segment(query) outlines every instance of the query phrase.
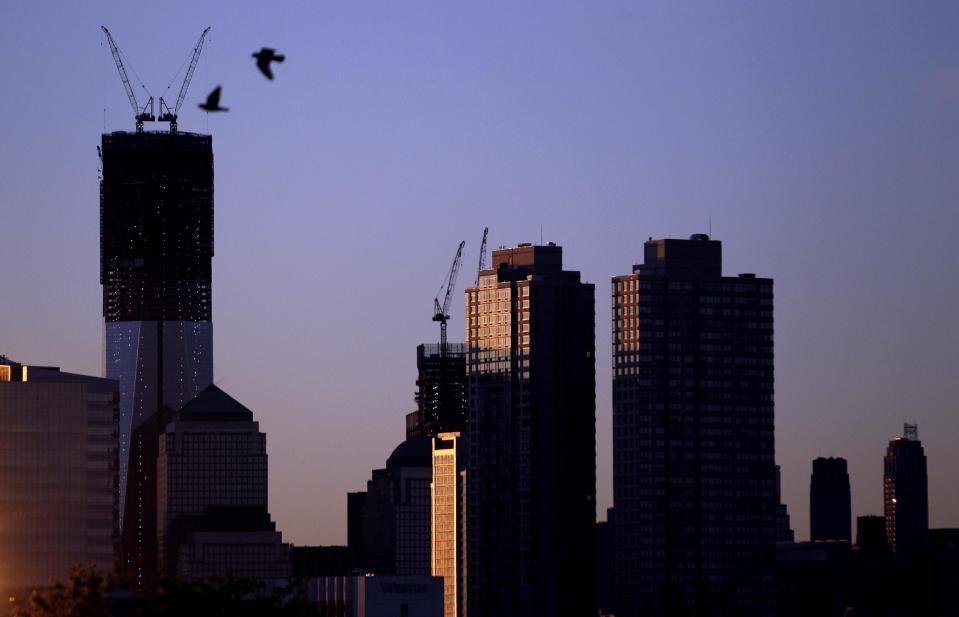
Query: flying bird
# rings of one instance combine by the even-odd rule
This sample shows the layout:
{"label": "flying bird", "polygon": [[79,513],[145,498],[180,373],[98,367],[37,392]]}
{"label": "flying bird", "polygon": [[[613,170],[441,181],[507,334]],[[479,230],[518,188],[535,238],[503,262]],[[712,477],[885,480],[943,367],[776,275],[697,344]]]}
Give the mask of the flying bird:
{"label": "flying bird", "polygon": [[201,109],[209,112],[228,111],[228,108],[220,107],[219,103],[221,91],[221,87],[217,86],[208,96],[205,102],[198,105]]}
{"label": "flying bird", "polygon": [[271,67],[271,62],[282,62],[286,59],[284,55],[277,55],[274,49],[264,47],[258,52],[252,54],[252,57],[256,58],[256,65],[267,79],[273,80],[274,76]]}

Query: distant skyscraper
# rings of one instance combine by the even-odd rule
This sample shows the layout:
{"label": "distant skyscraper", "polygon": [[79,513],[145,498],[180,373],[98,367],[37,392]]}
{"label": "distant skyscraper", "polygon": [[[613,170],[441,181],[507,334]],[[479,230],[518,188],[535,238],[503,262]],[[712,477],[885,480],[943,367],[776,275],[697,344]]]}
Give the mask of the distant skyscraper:
{"label": "distant skyscraper", "polygon": [[431,509],[432,575],[442,577],[444,581],[444,607],[445,617],[461,617],[466,614],[465,573],[465,472],[460,433],[442,433],[433,439],[433,477],[431,487]]}
{"label": "distant skyscraper", "polygon": [[260,431],[251,411],[214,385],[210,385],[173,416],[160,435],[157,459],[157,542],[160,568],[166,573],[197,577],[244,573],[257,578],[281,578],[288,575],[291,567],[289,548],[285,548],[268,514],[266,435]]}
{"label": "distant skyscraper", "polygon": [[432,439],[428,437],[413,437],[398,445],[387,460],[386,468],[373,470],[365,492],[348,494],[348,540],[358,568],[380,575],[429,575],[431,570],[431,515]]}
{"label": "distant skyscraper", "polygon": [[579,272],[563,270],[562,248],[551,243],[542,247],[528,244],[493,251],[492,268],[481,272],[478,285],[466,289],[466,309],[470,397],[467,433],[467,612],[472,617],[503,615],[595,615],[595,428],[594,285],[581,282]]}
{"label": "distant skyscraper", "polygon": [[211,302],[211,267],[213,252],[213,160],[211,136],[186,133],[116,132],[102,135],[103,176],[100,189],[101,256],[106,376],[120,382],[119,468],[123,562],[143,586],[148,581],[156,562],[155,477],[155,440],[163,419],[159,414],[180,408],[213,381]]}
{"label": "distant skyscraper", "polygon": [[842,541],[851,542],[851,502],[849,477],[847,471],[847,461],[842,458],[820,458],[813,460],[813,470],[810,489],[810,528],[812,541]]}
{"label": "distant skyscraper", "polygon": [[884,462],[884,506],[887,541],[897,557],[910,558],[917,557],[926,546],[929,526],[928,517],[928,494],[926,458],[915,425],[905,424],[904,435],[889,442]]}
{"label": "distant skyscraper", "polygon": [[649,240],[644,247],[644,263],[633,267],[631,274],[612,278],[613,410],[614,505],[616,514],[617,616],[657,616],[679,614],[772,615],[774,602],[773,551],[777,528],[776,466],[774,461],[773,280],[749,274],[723,277],[721,243],[699,233],[688,239]]}
{"label": "distant skyscraper", "polygon": [[787,505],[782,501],[781,480],[781,473],[780,466],[776,464],[776,493],[778,503],[776,513],[776,543],[793,543],[795,538],[790,522]]}
{"label": "distant skyscraper", "polygon": [[418,409],[407,417],[407,437],[420,436],[434,437],[443,432],[459,432],[465,429],[467,402],[466,359],[466,345],[459,343],[447,343],[445,347],[441,344],[422,344],[417,347],[417,390],[415,398]]}
{"label": "distant skyscraper", "polygon": [[118,467],[116,437],[118,422],[118,389],[115,381],[62,372],[55,368],[20,365],[0,355],[0,547],[0,592],[4,598],[21,595],[25,590],[48,585],[52,577],[65,582],[71,567],[78,563],[95,562],[104,570],[112,567],[118,536]]}

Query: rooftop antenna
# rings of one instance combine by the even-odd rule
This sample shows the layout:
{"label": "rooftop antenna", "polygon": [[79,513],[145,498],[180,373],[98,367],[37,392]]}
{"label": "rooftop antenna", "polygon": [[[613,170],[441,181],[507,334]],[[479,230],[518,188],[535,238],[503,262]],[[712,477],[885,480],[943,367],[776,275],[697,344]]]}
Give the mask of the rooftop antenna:
{"label": "rooftop antenna", "polygon": [[903,430],[905,439],[911,441],[918,441],[918,428],[917,424],[904,423],[904,428]]}

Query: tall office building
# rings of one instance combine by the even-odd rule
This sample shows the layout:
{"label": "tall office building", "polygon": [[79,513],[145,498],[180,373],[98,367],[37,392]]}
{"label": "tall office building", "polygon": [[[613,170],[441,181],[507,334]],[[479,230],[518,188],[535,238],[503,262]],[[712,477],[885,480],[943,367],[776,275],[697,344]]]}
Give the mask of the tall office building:
{"label": "tall office building", "polygon": [[269,517],[268,508],[266,435],[260,431],[251,411],[214,385],[210,385],[175,414],[159,437],[157,464],[157,544],[160,569],[165,573],[196,577],[224,575],[229,571],[260,579],[276,579],[288,576],[291,569],[290,553]]}
{"label": "tall office building", "polygon": [[773,614],[775,585],[772,564],[777,527],[776,467],[774,460],[773,343],[773,280],[749,274],[723,277],[721,243],[699,233],[688,240],[674,239],[649,240],[644,246],[644,263],[633,266],[632,273],[612,278],[613,410],[613,477],[617,551],[617,614],[626,617],[682,614],[767,616]]}
{"label": "tall office building", "polygon": [[473,617],[501,615],[595,615],[595,428],[594,285],[581,282],[579,272],[563,270],[562,248],[551,243],[540,247],[527,244],[492,251],[492,268],[481,271],[478,285],[466,289],[469,395],[467,443],[467,613]]}
{"label": "tall office building", "polygon": [[926,547],[929,526],[928,517],[928,487],[926,459],[915,425],[904,424],[904,435],[889,442],[884,461],[884,505],[886,536],[889,546],[898,558],[911,559],[919,556]]}
{"label": "tall office building", "polygon": [[812,541],[842,541],[851,542],[851,505],[850,484],[847,468],[847,461],[842,458],[827,458],[819,457],[813,461],[813,469],[810,488],[810,536]]}
{"label": "tall office building", "polygon": [[105,327],[105,375],[120,382],[119,476],[124,565],[145,585],[156,566],[155,475],[156,438],[163,421],[162,414],[179,409],[213,381],[211,302],[211,268],[213,252],[213,161],[211,136],[188,133],[116,132],[102,135],[103,172],[100,189],[101,273]]}
{"label": "tall office building", "polygon": [[116,437],[118,426],[118,389],[115,381],[62,372],[55,368],[20,365],[0,355],[0,481],[4,490],[0,491],[0,592],[3,598],[27,596],[29,589],[49,585],[51,578],[65,581],[72,566],[92,561],[105,570],[112,566],[118,535],[118,467]]}
{"label": "tall office building", "polygon": [[373,470],[366,492],[348,493],[348,541],[357,567],[374,574],[383,575],[429,575],[431,570],[431,519],[432,439],[428,437],[413,437],[398,445],[387,460],[386,468]]}
{"label": "tall office building", "polygon": [[443,432],[457,432],[465,429],[467,404],[466,361],[466,345],[458,343],[422,344],[417,347],[417,390],[415,398],[418,409],[407,416],[407,437],[422,436],[434,437]]}
{"label": "tall office building", "polygon": [[461,434],[456,432],[439,434],[432,442],[433,458],[431,493],[431,553],[432,575],[444,578],[444,617],[461,617],[466,614],[466,587],[464,579],[466,572],[465,549],[465,470]]}

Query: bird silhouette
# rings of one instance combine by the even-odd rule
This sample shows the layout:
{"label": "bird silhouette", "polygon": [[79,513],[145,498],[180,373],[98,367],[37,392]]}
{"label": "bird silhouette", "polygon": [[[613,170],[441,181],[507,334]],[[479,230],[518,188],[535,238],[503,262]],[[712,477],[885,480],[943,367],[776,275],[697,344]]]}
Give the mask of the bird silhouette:
{"label": "bird silhouette", "polygon": [[205,102],[197,105],[202,109],[208,112],[228,111],[228,108],[221,107],[219,103],[221,91],[221,86],[217,86],[208,96]]}
{"label": "bird silhouette", "polygon": [[256,65],[267,79],[273,80],[274,76],[271,67],[271,62],[282,62],[286,59],[284,55],[277,55],[274,49],[264,47],[258,52],[252,54],[252,57],[257,59]]}

